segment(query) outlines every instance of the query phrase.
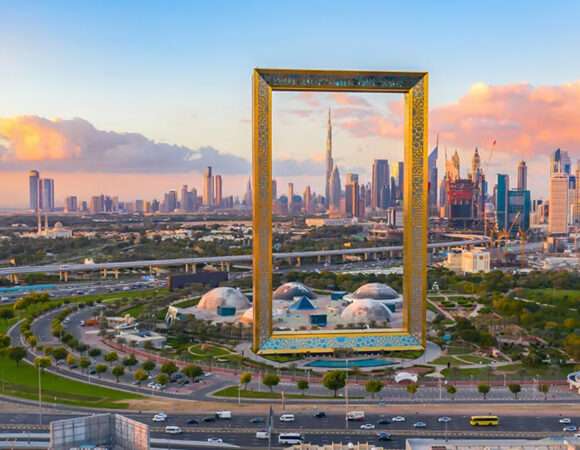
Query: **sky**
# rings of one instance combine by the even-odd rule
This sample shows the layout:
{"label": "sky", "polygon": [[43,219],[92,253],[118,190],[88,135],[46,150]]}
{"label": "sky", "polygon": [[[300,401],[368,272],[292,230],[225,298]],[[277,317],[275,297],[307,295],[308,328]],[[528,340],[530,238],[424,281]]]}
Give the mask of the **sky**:
{"label": "sky", "polygon": [[[0,189],[0,207],[26,206],[28,170],[35,168],[56,180],[57,204],[66,195],[117,194],[126,199],[160,197],[162,192],[185,184],[199,186],[200,172],[208,163],[224,176],[226,193],[239,193],[248,177],[251,157],[251,72],[254,67],[429,71],[430,77],[430,146],[439,133],[440,149],[458,150],[465,168],[475,146],[479,146],[488,176],[493,181],[496,171],[514,175],[519,159],[528,161],[533,196],[546,196],[549,152],[561,146],[575,160],[580,157],[580,57],[579,2],[569,1],[413,2],[409,4],[379,1],[304,1],[282,2],[248,1],[171,1],[75,2],[71,1],[15,2],[0,0]],[[279,176],[311,183],[319,191],[322,181],[316,173],[325,144],[327,107],[336,112],[334,131],[337,157],[346,170],[360,170],[363,179],[373,157],[395,158],[402,149],[398,96],[351,104],[356,96],[338,98],[326,95],[310,97],[294,93],[274,98],[274,167]],[[497,142],[492,154],[491,141]]]}

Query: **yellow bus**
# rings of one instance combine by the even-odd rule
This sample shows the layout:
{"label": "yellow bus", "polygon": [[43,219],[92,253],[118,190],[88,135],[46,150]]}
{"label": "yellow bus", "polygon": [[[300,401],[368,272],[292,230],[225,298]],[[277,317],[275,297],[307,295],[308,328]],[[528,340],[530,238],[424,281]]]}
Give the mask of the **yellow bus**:
{"label": "yellow bus", "polygon": [[471,416],[470,420],[470,424],[473,426],[495,426],[499,425],[499,417],[497,416]]}

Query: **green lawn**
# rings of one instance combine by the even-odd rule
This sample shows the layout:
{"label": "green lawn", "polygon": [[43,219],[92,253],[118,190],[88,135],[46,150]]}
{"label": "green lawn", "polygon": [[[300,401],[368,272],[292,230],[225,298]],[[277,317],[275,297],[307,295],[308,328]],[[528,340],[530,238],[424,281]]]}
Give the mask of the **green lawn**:
{"label": "green lawn", "polygon": [[211,344],[196,344],[189,347],[189,352],[193,357],[202,358],[208,358],[212,357],[216,358],[227,357],[232,355],[232,351],[223,347]]}
{"label": "green lawn", "polygon": [[485,364],[491,362],[495,360],[482,356],[470,355],[458,355],[459,358],[473,364]]}
{"label": "green lawn", "polygon": [[136,318],[140,315],[143,310],[145,306],[145,303],[141,303],[134,306],[128,309],[123,311],[123,314],[127,314],[135,318]]}
{"label": "green lawn", "polygon": [[191,299],[187,299],[173,304],[173,306],[180,308],[186,308],[197,305],[199,303],[200,297],[198,297]]}
{"label": "green lawn", "polygon": [[[277,392],[263,391],[264,392],[240,389],[239,394],[241,398],[254,399],[281,399],[281,393]],[[238,398],[238,386],[230,386],[213,393],[215,397]],[[285,399],[333,399],[333,395],[327,396],[314,396],[298,394],[285,393]],[[348,397],[352,399],[359,399],[362,397]]]}
{"label": "green lawn", "polygon": [[[143,396],[76,381],[46,372],[42,376],[42,386],[43,400],[47,402],[53,402],[85,407],[124,409],[128,407],[127,400],[144,398]],[[19,367],[12,361],[4,357],[0,357],[0,393],[7,395],[32,400],[38,400],[38,373],[36,369],[28,364],[21,362]]]}
{"label": "green lawn", "polygon": [[9,319],[0,319],[0,332],[1,334],[5,334],[12,325],[17,322],[18,318],[13,318]]}

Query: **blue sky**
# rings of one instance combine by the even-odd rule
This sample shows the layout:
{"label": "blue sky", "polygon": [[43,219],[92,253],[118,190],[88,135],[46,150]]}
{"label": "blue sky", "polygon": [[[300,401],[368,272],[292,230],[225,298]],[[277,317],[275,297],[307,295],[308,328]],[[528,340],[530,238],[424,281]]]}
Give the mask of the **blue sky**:
{"label": "blue sky", "polygon": [[50,118],[83,118],[99,129],[140,133],[154,140],[195,148],[206,145],[241,156],[250,155],[250,75],[253,67],[413,70],[430,71],[430,100],[432,108],[456,103],[477,81],[492,85],[507,85],[525,82],[535,86],[558,86],[579,79],[580,2],[498,1],[385,2],[297,1],[290,2],[240,1],[194,1],[16,2],[2,1],[0,36],[0,84],[2,91],[0,117],[35,115]]}

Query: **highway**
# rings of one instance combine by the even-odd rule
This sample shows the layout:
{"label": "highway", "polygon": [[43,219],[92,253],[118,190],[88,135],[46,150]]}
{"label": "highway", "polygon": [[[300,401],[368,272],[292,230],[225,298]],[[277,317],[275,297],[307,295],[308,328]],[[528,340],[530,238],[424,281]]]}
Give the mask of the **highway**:
{"label": "highway", "polygon": [[[294,423],[280,423],[279,418],[281,411],[277,410],[274,414],[274,443],[278,433],[285,431],[301,432],[307,442],[319,444],[329,444],[333,442],[363,442],[378,443],[377,432],[389,432],[392,436],[392,441],[380,443],[387,448],[404,448],[404,439],[412,437],[432,437],[511,438],[538,438],[550,436],[571,436],[575,433],[561,431],[564,425],[559,423],[560,416],[543,414],[536,416],[501,416],[499,426],[487,428],[475,428],[469,425],[469,416],[461,415],[450,415],[449,423],[440,423],[437,415],[421,414],[406,415],[404,422],[391,422],[393,415],[367,414],[364,421],[349,422],[347,430],[344,415],[330,414],[324,418],[314,418],[314,410],[297,415]],[[212,412],[200,413],[190,415],[174,415],[170,413],[166,422],[156,423],[152,421],[153,414],[126,414],[130,417],[149,425],[154,438],[171,437],[164,432],[165,425],[176,425],[182,428],[183,434],[171,438],[205,441],[209,438],[221,438],[226,443],[239,445],[243,448],[265,448],[265,441],[255,438],[255,432],[265,428],[266,415],[256,416],[245,414],[234,414],[232,420],[214,420],[210,423],[202,420],[207,417],[214,417]],[[38,414],[30,413],[0,413],[0,428],[1,432],[47,431],[47,425],[51,421],[74,416],[76,414],[54,414],[46,410],[40,427]],[[360,426],[365,423],[374,424],[376,428],[372,430],[361,430]],[[414,424],[421,421],[426,424],[426,428],[415,428]],[[570,417],[574,425],[580,423],[580,417]],[[193,419],[200,423],[187,423]],[[252,423],[259,419],[262,423]]]}
{"label": "highway", "polygon": [[[237,255],[187,258],[130,261],[83,264],[56,264],[32,266],[20,266],[0,268],[0,276],[22,275],[32,273],[88,272],[92,271],[111,270],[135,268],[179,266],[190,264],[241,263],[252,262],[252,254],[246,255]],[[402,251],[402,245],[393,246],[339,249],[335,250],[305,251],[299,252],[273,253],[273,260],[279,260],[298,258],[321,257],[379,253],[397,251]],[[487,238],[479,237],[454,241],[429,243],[427,248],[436,249],[469,245],[478,245],[487,242]]]}

